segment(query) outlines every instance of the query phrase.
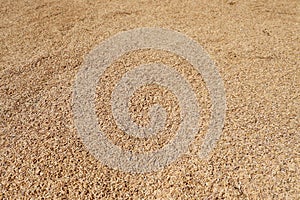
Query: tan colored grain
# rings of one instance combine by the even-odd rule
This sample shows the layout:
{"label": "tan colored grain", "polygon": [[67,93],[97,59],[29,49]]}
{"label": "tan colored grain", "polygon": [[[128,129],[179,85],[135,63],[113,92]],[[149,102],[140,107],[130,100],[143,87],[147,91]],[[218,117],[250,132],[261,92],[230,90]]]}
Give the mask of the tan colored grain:
{"label": "tan colored grain", "polygon": [[[300,79],[299,62],[300,43],[299,36],[299,4],[298,0],[258,1],[209,0],[197,1],[100,1],[74,0],[26,1],[1,1],[0,12],[0,186],[0,199],[7,199],[204,199],[298,199],[300,191],[299,184],[300,149],[299,108]],[[158,172],[146,174],[129,174],[109,169],[91,156],[78,137],[73,121],[71,106],[73,81],[85,55],[102,41],[119,32],[139,27],[160,27],[176,30],[194,39],[204,47],[216,63],[225,84],[227,105],[225,127],[209,161],[205,161],[198,159],[197,152],[201,146],[202,134],[198,134],[197,138],[190,146],[190,152],[180,158],[173,164]],[[110,68],[109,79],[117,80],[126,68],[136,66],[138,60],[145,62],[157,59],[168,62],[177,70],[186,69],[178,57],[161,52],[134,52],[125,56],[123,64],[116,62]],[[115,135],[107,134],[118,145],[132,145],[122,133]],[[180,71],[197,87],[202,87],[201,79],[190,71]],[[209,116],[207,96],[201,96],[202,92],[196,97],[203,107],[204,116]],[[157,145],[141,146],[147,150],[158,148],[173,135],[165,134],[162,144]],[[133,98],[144,104],[139,96],[150,95],[146,86],[145,90],[137,92]],[[176,128],[176,108],[169,121]],[[176,102],[170,93],[166,95],[172,105]],[[161,93],[163,88],[153,86],[156,93]],[[99,118],[107,115],[99,108]],[[146,123],[146,119],[142,118],[140,123]],[[133,117],[140,121],[133,111]],[[140,104],[131,107],[140,108]],[[208,123],[205,119],[200,123]]]}

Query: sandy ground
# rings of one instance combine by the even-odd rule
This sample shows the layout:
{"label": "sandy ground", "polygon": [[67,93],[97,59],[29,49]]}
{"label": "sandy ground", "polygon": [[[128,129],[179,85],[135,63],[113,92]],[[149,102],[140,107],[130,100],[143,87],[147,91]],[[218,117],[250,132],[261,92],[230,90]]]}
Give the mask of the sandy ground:
{"label": "sandy ground", "polygon": [[[182,199],[298,199],[300,195],[300,175],[299,102],[300,84],[299,55],[300,45],[299,32],[300,26],[299,1],[295,0],[278,1],[274,0],[240,1],[236,0],[170,1],[101,1],[79,0],[39,1],[1,0],[0,13],[0,199]],[[216,64],[223,79],[226,91],[227,108],[224,130],[209,160],[201,160],[196,156],[203,134],[199,133],[196,139],[190,147],[190,151],[175,162],[161,171],[145,174],[132,174],[111,169],[94,158],[86,149],[76,132],[71,109],[74,78],[82,63],[85,55],[102,41],[119,32],[138,27],[160,27],[178,31],[192,38],[204,47]],[[170,128],[159,144],[150,141],[145,145],[138,141],[126,141],[124,134],[108,135],[116,144],[128,149],[136,143],[139,148],[151,149],[160,148],[173,134]],[[145,51],[127,55],[127,66],[137,62],[136,56],[152,60],[166,58],[166,63],[173,63],[175,58],[163,52]],[[209,105],[207,98],[199,98],[203,105],[203,127],[205,127]],[[164,89],[152,86],[146,90],[152,91],[152,95],[159,93]],[[101,113],[105,107],[98,106],[98,114],[99,120],[107,115]],[[121,61],[111,68],[111,75],[122,66]],[[175,109],[173,119],[175,129],[178,120]],[[98,99],[98,105],[106,99],[101,95]],[[142,123],[148,120],[136,117],[136,121]],[[201,82],[199,77],[195,76],[195,80]],[[137,99],[135,107],[140,106]],[[141,90],[136,96],[143,95]],[[201,94],[207,94],[205,88]],[[173,102],[171,94],[168,99]]]}

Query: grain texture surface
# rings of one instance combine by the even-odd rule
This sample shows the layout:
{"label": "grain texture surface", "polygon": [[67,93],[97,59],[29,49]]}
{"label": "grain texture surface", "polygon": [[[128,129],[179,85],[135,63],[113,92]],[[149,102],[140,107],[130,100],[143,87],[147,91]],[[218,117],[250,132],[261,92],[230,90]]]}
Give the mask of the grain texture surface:
{"label": "grain texture surface", "polygon": [[[157,1],[137,1],[43,0],[39,1],[27,0],[1,0],[0,13],[0,199],[219,199],[299,199],[300,195],[300,138],[299,117],[300,99],[300,41],[299,37],[300,5],[298,0],[249,0]],[[121,57],[108,68],[100,80],[97,89],[96,105],[99,127],[113,143],[133,152],[151,152],[164,146],[174,135],[180,122],[180,109],[176,96],[165,88],[155,84],[146,85],[135,92],[131,100],[130,115],[137,124],[147,125],[150,119],[148,115],[149,108],[157,103],[163,106],[167,112],[166,128],[151,139],[138,139],[125,134],[116,126],[112,114],[110,96],[112,89],[125,72],[141,64],[152,62],[160,62],[172,67],[182,74],[185,79],[190,81],[201,110],[201,117],[199,123],[201,130],[189,146],[189,150],[172,164],[159,171],[145,174],[134,174],[112,169],[100,162],[86,149],[77,133],[72,112],[72,98],[74,79],[84,60],[85,56],[101,42],[120,32],[140,27],[159,27],[177,31],[184,34],[199,43],[208,53],[215,63],[224,83],[227,105],[225,122],[222,134],[208,160],[199,159],[198,155],[209,121],[211,104],[208,92],[200,75],[196,73],[187,61],[169,52],[150,49],[131,52]]]}

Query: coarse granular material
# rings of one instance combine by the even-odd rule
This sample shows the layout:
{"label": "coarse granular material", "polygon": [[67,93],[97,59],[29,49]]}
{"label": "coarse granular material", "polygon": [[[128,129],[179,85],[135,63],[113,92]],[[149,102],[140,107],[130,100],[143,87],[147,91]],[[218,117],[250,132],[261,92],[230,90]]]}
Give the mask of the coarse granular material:
{"label": "coarse granular material", "polygon": [[[73,0],[25,1],[1,1],[0,15],[0,199],[206,199],[300,199],[300,194],[300,149],[299,103],[300,84],[299,55],[300,49],[300,21],[299,0],[250,1],[242,0],[164,1],[103,1]],[[99,127],[114,144],[126,150],[138,153],[155,151],[168,143],[179,128],[180,118],[180,109],[176,95],[163,86],[155,84],[148,84],[136,90],[130,100],[129,113],[135,123],[145,126],[151,121],[149,114],[152,106],[159,103],[166,111],[165,128],[151,139],[134,137],[123,132],[116,125],[111,107],[111,92],[124,73],[138,65],[157,62],[170,66],[190,82],[201,111],[201,115],[198,123],[201,129],[185,153],[174,162],[160,170],[147,173],[130,173],[110,168],[92,155],[83,143],[76,130],[72,108],[72,98],[75,78],[87,54],[103,41],[120,32],[142,27],[159,27],[179,32],[191,38],[203,47],[214,61],[223,81],[226,94],[226,117],[222,133],[208,159],[200,159],[198,155],[209,124],[211,104],[208,91],[201,77],[184,58],[166,51],[149,49],[134,51],[124,55],[109,66],[99,81],[95,103]]]}

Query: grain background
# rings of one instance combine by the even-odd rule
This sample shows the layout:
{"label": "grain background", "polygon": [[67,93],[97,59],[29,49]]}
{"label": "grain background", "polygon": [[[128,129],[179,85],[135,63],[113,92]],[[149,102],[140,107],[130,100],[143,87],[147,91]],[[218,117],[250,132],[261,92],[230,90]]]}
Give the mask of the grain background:
{"label": "grain background", "polygon": [[[300,44],[299,33],[300,25],[299,0],[255,0],[151,1],[139,1],[43,0],[39,1],[27,0],[0,0],[0,199],[298,199],[300,192],[299,180],[300,176],[299,102],[300,84],[299,56]],[[224,82],[226,91],[227,109],[224,129],[220,139],[209,160],[201,160],[196,156],[204,133],[200,133],[190,147],[190,151],[171,165],[160,171],[146,174],[132,174],[110,169],[94,158],[85,148],[77,134],[74,124],[71,110],[73,82],[86,54],[104,40],[117,33],[139,27],[160,27],[178,31],[193,39],[203,46],[215,62]],[[145,59],[165,59],[167,63],[173,64],[177,58],[162,52],[134,52],[125,58],[127,65],[135,64],[138,60],[133,57],[138,55]],[[205,88],[198,95],[205,115],[202,121],[204,127],[208,120],[209,102]],[[129,148],[126,144],[130,144],[122,133],[116,135],[107,134],[117,144]],[[148,150],[160,147],[149,143],[139,146]],[[163,89],[151,86],[150,90],[159,94]],[[122,69],[122,62],[116,62],[114,70]],[[172,119],[176,130],[176,108]],[[142,124],[148,120],[132,116]],[[163,141],[169,140],[173,133],[167,133]],[[102,108],[98,106],[100,121]],[[170,94],[170,103],[175,102]],[[140,91],[135,98],[144,93]],[[196,77],[200,85],[200,77]],[[98,102],[103,100],[100,96]]]}

